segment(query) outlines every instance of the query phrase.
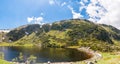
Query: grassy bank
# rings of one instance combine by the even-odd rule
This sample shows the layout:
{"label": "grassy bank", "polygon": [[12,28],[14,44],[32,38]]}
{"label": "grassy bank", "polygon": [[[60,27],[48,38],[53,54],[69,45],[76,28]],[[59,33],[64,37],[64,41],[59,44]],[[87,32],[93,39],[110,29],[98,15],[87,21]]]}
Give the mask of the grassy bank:
{"label": "grassy bank", "polygon": [[[102,56],[102,58],[96,61],[98,62],[94,64],[120,64],[120,52],[99,52]],[[2,42],[4,43],[0,43],[0,46],[27,46],[25,47],[30,46],[34,46],[34,44],[25,44],[21,45],[14,43],[8,43]],[[0,58],[0,64],[11,64],[11,63],[4,60],[1,60]],[[79,61],[77,62],[72,63],[74,64],[86,64],[86,62],[84,61]],[[79,48],[81,46],[70,46],[67,48]]]}
{"label": "grassy bank", "polygon": [[[116,52],[100,52],[101,55],[102,53],[102,58],[96,61],[98,62],[94,64],[120,64],[120,53]],[[86,62],[84,61],[81,61],[77,62],[72,63],[74,64],[86,64]]]}
{"label": "grassy bank", "polygon": [[2,42],[1,44],[0,42],[0,46],[34,46],[34,44],[22,44],[22,45],[15,43],[10,43]]}
{"label": "grassy bank", "polygon": [[7,61],[0,59],[0,64],[14,64]]}
{"label": "grassy bank", "polygon": [[[120,51],[116,51],[108,52],[100,52],[99,50],[98,54],[99,52],[102,56],[102,58],[101,59],[97,59],[97,62],[95,63],[95,60],[92,60],[93,63],[97,64],[120,64]],[[79,61],[77,62],[72,63],[74,64],[87,64],[87,62],[85,61]],[[70,48],[78,48],[80,46],[69,46],[71,47],[67,47]]]}
{"label": "grassy bank", "polygon": [[104,57],[100,60],[99,60],[97,64],[120,64],[120,53],[118,52],[112,52],[108,53],[101,53],[103,56]]}

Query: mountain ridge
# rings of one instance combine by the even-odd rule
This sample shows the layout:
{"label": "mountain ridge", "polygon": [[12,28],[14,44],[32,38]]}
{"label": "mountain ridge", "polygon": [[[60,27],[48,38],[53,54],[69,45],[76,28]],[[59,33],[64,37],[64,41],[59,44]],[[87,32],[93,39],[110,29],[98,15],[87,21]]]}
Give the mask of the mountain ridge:
{"label": "mountain ridge", "polygon": [[[17,28],[13,30],[6,34],[7,38],[5,39],[10,40],[16,43],[22,44],[29,43],[40,44],[41,46],[48,47],[60,47],[77,46],[90,46],[92,47],[93,43],[96,47],[97,46],[101,44],[105,45],[105,44],[109,45],[113,45],[116,43],[113,41],[120,41],[120,30],[119,30],[116,28],[112,26],[103,24],[96,24],[90,21],[82,19],[71,19],[67,20],[63,20],[58,22],[55,22],[51,24],[46,24],[42,25],[42,28],[41,25],[37,24],[25,25]],[[100,45],[98,48],[100,49]],[[98,45],[95,45],[96,44]]]}

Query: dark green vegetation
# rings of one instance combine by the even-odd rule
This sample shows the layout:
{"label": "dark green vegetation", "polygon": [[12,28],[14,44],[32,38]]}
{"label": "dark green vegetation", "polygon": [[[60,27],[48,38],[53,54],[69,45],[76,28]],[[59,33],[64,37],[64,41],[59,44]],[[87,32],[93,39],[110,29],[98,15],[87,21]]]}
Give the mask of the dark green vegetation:
{"label": "dark green vegetation", "polygon": [[36,60],[38,58],[36,57],[32,55],[31,55],[27,58],[24,57],[22,53],[20,53],[18,57],[15,58],[11,61],[16,62],[23,62],[27,61],[31,62]]}
{"label": "dark green vegetation", "polygon": [[10,32],[6,34],[7,38],[6,39],[7,42],[11,42],[11,41],[15,43],[20,45],[27,44],[32,44],[41,46],[46,47],[66,47],[73,46],[86,47],[90,47],[95,50],[105,51],[109,51],[118,50],[120,49],[119,46],[120,43],[118,43],[120,40],[120,30],[116,29],[116,28],[109,25],[100,24],[96,24],[87,20],[76,19],[73,19],[69,20],[63,20],[59,22],[56,22],[50,25],[51,24],[46,24],[41,27],[40,25],[36,24],[22,26],[10,31]]}

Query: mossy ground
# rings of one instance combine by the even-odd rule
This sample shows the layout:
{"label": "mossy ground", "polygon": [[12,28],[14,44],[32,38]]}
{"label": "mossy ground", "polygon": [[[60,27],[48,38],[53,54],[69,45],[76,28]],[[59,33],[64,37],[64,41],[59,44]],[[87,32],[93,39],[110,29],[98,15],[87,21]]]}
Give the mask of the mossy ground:
{"label": "mossy ground", "polygon": [[7,61],[0,59],[0,64],[14,64]]}

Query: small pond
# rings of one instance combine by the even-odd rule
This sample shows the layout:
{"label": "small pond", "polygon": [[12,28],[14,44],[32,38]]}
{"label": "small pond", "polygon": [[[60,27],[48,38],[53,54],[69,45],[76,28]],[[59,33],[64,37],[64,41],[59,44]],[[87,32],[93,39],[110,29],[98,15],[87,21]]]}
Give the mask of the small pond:
{"label": "small pond", "polygon": [[90,58],[90,56],[89,56],[84,52],[79,51],[76,49],[62,48],[48,48],[34,47],[0,47],[0,52],[3,52],[4,54],[4,59],[8,61],[12,61],[13,58],[18,57],[20,53],[23,53],[24,58],[26,58],[30,56],[31,55],[33,55],[37,57],[36,63],[37,62],[49,62],[47,61],[56,62],[69,62],[74,61],[72,62],[76,61],[80,61]]}

